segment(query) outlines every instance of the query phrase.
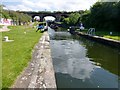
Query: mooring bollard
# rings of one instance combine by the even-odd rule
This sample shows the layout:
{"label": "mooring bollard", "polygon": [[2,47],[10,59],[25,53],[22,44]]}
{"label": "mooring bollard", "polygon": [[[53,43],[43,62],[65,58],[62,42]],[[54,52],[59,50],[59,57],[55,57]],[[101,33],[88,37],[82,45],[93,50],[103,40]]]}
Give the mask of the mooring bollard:
{"label": "mooring bollard", "polygon": [[9,41],[8,36],[4,36],[3,41],[7,42],[11,42],[15,40],[10,40]]}
{"label": "mooring bollard", "polygon": [[5,36],[4,39],[4,41],[8,41],[8,36]]}

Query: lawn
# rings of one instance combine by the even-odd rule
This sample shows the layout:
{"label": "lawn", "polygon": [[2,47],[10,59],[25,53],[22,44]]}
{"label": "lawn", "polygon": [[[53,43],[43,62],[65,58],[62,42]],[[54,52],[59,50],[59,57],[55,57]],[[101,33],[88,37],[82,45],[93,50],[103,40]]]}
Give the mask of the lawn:
{"label": "lawn", "polygon": [[28,64],[28,63],[31,59],[32,53],[32,51],[35,45],[39,40],[40,36],[41,38],[42,33],[37,32],[36,34],[35,29],[36,28],[25,26],[11,26],[8,28],[12,29],[8,32],[3,32],[2,35],[2,40],[4,36],[8,36],[10,40],[15,40],[12,42],[6,42],[2,41],[2,88],[7,88],[11,86],[13,84],[17,77],[23,70]]}

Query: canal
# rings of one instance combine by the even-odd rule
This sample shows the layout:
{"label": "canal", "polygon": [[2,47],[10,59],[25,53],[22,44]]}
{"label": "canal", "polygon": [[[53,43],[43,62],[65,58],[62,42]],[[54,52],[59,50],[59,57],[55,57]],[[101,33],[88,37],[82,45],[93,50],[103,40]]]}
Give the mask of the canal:
{"label": "canal", "polygon": [[118,50],[108,46],[101,44],[100,43],[88,40],[79,36],[73,36],[68,32],[53,32],[55,31],[49,28],[48,33],[49,31],[50,39],[51,39],[50,41],[51,51],[53,62],[55,73],[56,81],[58,89],[59,88],[118,88],[118,87],[120,84],[120,79],[118,73],[118,57],[120,56],[120,52]]}

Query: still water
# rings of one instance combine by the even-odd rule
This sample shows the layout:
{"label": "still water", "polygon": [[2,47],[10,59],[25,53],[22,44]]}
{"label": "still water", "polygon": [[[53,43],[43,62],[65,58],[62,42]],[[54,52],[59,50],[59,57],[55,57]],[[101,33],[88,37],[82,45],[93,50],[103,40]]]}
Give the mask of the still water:
{"label": "still water", "polygon": [[88,40],[79,36],[73,36],[67,32],[54,32],[54,30],[50,29],[48,30],[51,39],[50,42],[51,47],[51,51],[53,62],[56,78],[57,87],[60,88],[118,88],[119,84],[120,85],[119,81],[120,81],[118,73],[118,56],[120,56],[120,52],[116,49],[114,49],[108,46],[106,46],[102,44]]}

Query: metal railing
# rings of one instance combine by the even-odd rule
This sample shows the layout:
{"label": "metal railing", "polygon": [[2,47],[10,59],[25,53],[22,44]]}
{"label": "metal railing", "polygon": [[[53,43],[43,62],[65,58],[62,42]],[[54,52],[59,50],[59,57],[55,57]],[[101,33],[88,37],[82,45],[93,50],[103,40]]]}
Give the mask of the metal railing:
{"label": "metal railing", "polygon": [[90,28],[87,32],[88,36],[89,35],[95,36],[95,28]]}

